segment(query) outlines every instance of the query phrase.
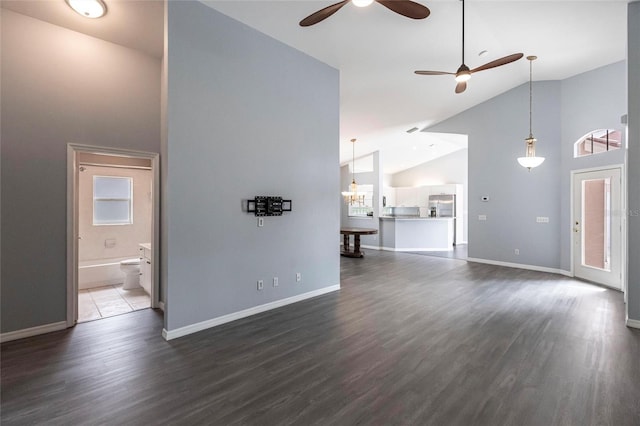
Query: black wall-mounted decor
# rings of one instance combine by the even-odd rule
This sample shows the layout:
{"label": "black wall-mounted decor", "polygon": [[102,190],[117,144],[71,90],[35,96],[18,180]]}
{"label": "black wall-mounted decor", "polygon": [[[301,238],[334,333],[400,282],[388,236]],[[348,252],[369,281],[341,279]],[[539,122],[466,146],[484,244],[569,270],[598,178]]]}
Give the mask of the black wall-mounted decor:
{"label": "black wall-mounted decor", "polygon": [[282,197],[276,196],[257,196],[252,200],[247,200],[247,211],[250,213],[255,213],[255,216],[281,216],[283,212],[288,212],[292,211],[292,200],[283,200]]}

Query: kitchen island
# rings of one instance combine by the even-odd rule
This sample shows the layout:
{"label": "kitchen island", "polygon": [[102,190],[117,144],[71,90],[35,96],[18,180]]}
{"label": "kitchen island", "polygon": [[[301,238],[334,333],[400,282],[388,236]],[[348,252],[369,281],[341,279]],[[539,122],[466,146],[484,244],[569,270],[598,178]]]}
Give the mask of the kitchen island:
{"label": "kitchen island", "polygon": [[454,218],[448,217],[402,217],[380,216],[380,245],[382,250],[397,251],[444,251],[453,249],[454,239]]}

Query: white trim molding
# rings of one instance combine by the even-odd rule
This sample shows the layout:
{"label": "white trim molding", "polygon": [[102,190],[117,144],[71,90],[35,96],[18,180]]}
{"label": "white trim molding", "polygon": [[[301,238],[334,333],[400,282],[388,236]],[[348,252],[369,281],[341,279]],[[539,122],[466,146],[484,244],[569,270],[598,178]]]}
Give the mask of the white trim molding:
{"label": "white trim molding", "polygon": [[634,320],[627,317],[626,320],[626,326],[631,328],[640,329],[640,320]]}
{"label": "white trim molding", "polygon": [[236,312],[201,322],[182,327],[172,330],[163,329],[162,336],[166,341],[181,337],[247,317],[291,304],[340,290],[340,285],[338,284],[287,298],[275,301]]}
{"label": "white trim molding", "polygon": [[79,234],[78,221],[79,214],[78,207],[78,154],[85,153],[107,155],[134,158],[148,159],[151,163],[153,192],[152,197],[152,225],[151,244],[153,248],[152,255],[152,276],[151,307],[155,308],[159,306],[160,280],[160,251],[159,247],[160,233],[160,153],[117,148],[96,146],[73,143],[67,143],[67,226],[66,231],[67,275],[66,326],[71,327],[77,323],[78,309],[77,305],[79,253],[78,238]]}
{"label": "white trim molding", "polygon": [[67,328],[67,321],[61,321],[59,322],[53,323],[29,328],[0,334],[0,342],[4,343],[10,341],[26,338],[57,331],[63,330]]}
{"label": "white trim molding", "polygon": [[381,247],[380,250],[396,252],[448,252],[453,251],[453,247],[449,248],[422,248],[418,247],[414,248],[401,248],[385,247]]}
{"label": "white trim molding", "polygon": [[558,274],[570,277],[572,277],[570,272],[559,269],[539,266],[498,261],[476,258],[469,258],[465,259],[470,262],[480,263],[506,267],[523,269],[528,270]]}

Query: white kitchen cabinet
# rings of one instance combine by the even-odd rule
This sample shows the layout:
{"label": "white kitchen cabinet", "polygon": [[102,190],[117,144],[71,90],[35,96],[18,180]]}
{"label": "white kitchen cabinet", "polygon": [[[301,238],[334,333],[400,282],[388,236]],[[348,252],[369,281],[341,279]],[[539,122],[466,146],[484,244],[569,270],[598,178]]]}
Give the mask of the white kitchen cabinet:
{"label": "white kitchen cabinet", "polygon": [[418,188],[414,187],[396,187],[396,206],[403,207],[410,207],[419,206],[418,201]]}

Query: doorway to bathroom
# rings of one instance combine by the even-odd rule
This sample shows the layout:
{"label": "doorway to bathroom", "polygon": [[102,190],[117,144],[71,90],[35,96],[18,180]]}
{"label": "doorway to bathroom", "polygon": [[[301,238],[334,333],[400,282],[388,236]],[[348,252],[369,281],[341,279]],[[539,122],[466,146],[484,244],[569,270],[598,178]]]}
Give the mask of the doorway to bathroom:
{"label": "doorway to bathroom", "polygon": [[161,307],[159,291],[157,284],[158,270],[157,252],[154,248],[158,240],[159,210],[158,205],[159,191],[158,154],[70,144],[68,150],[68,257],[68,308],[67,317],[68,327],[80,322],[91,321],[143,309]]}

